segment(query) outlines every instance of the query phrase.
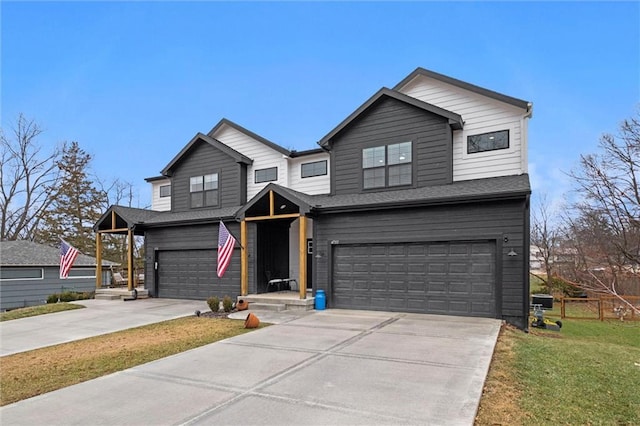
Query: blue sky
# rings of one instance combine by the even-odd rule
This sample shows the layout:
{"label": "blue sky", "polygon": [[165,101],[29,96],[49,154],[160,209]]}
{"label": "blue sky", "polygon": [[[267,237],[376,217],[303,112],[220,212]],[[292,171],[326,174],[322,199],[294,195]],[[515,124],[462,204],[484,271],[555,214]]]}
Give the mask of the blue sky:
{"label": "blue sky", "polygon": [[577,164],[580,153],[594,153],[601,133],[616,132],[619,122],[635,114],[640,102],[640,6],[638,2],[499,3],[381,2],[257,2],[1,2],[1,122],[4,129],[22,112],[47,130],[38,141],[47,148],[63,141],[76,141],[94,157],[92,168],[104,180],[119,178],[133,183],[140,192],[140,207],[150,204],[150,191],[144,178],[155,176],[197,132],[207,133],[223,116],[287,148],[301,150],[317,147],[316,142],[383,86],[392,87],[418,66],[534,103],[534,114],[529,127],[529,164],[535,199],[542,194],[555,201],[571,187],[565,173]]}

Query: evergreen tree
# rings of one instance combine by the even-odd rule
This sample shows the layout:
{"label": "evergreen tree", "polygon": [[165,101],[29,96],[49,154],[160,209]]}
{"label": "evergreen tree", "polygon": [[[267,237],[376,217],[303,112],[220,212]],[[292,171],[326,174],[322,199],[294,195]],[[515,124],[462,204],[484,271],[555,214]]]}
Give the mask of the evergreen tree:
{"label": "evergreen tree", "polygon": [[38,241],[52,245],[58,245],[61,237],[81,252],[91,256],[95,256],[95,234],[92,228],[101,215],[104,204],[104,194],[95,188],[95,184],[88,173],[91,156],[79,147],[79,143],[74,141],[70,145],[64,144],[62,159],[58,163],[58,167],[61,173],[61,178],[54,202],[44,218],[38,233]]}

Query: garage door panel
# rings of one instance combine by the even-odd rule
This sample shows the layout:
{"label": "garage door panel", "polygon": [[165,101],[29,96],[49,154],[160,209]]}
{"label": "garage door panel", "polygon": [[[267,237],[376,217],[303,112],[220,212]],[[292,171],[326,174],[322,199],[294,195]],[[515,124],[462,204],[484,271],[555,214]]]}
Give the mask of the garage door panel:
{"label": "garage door panel", "polygon": [[239,290],[237,283],[240,275],[239,258],[239,253],[234,253],[230,264],[223,278],[218,278],[216,273],[217,265],[217,250],[192,250],[158,251],[158,276],[157,289],[159,297],[168,298],[203,300],[212,295],[217,295],[221,297],[228,295],[235,298]]}
{"label": "garage door panel", "polygon": [[466,242],[410,243],[345,245],[336,246],[334,252],[332,301],[335,307],[345,308],[371,309],[495,317],[495,243],[488,241],[471,241]]}

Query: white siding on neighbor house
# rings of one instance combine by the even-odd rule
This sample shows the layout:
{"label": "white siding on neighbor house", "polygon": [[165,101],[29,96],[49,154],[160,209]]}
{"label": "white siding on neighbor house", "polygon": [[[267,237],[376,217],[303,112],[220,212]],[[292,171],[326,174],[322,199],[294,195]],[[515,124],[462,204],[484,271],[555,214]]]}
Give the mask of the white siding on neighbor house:
{"label": "white siding on neighbor house", "polygon": [[288,186],[288,166],[286,157],[281,153],[241,132],[229,126],[223,125],[213,136],[214,138],[247,157],[253,160],[253,164],[247,167],[247,199],[249,200],[254,197],[262,188],[272,182],[255,183],[255,170],[259,170],[274,167],[278,168],[277,179],[274,183],[284,186]]}
{"label": "white siding on neighbor house", "polygon": [[151,182],[152,188],[152,210],[161,211],[167,211],[171,210],[171,196],[167,197],[160,197],[160,187],[166,185],[170,185],[171,181],[168,179],[164,180],[159,180]]}
{"label": "white siding on neighbor house", "polygon": [[[330,158],[328,153],[318,153],[320,154],[306,155],[301,157],[291,158],[289,161],[289,188],[301,192],[312,195],[321,194],[328,194],[330,191]],[[315,162],[327,160],[327,174],[322,176],[318,176],[302,178],[301,173],[302,164]]]}
{"label": "white siding on neighbor house", "polygon": [[[457,181],[527,173],[527,162],[526,111],[516,107],[440,81],[419,75],[399,89],[400,92],[428,103],[461,115],[464,121],[464,130],[453,132],[453,180]],[[467,136],[495,131],[509,130],[509,148],[472,154],[467,154]]]}

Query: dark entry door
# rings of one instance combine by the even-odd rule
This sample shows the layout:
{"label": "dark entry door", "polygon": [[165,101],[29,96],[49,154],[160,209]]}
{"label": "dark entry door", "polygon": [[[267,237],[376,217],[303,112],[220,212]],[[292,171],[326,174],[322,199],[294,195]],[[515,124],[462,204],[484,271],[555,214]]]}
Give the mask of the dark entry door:
{"label": "dark entry door", "polygon": [[257,224],[257,285],[258,293],[263,293],[268,291],[267,283],[270,279],[289,278],[289,230],[290,220],[269,220]]}
{"label": "dark entry door", "polygon": [[312,269],[313,255],[313,240],[311,239],[307,239],[307,258],[306,273],[307,289],[312,289],[312,273],[313,267]]}

